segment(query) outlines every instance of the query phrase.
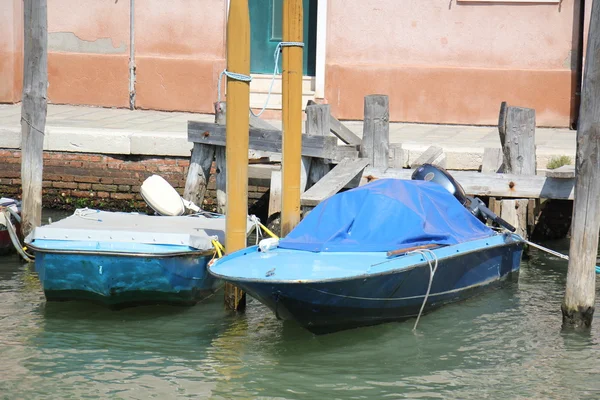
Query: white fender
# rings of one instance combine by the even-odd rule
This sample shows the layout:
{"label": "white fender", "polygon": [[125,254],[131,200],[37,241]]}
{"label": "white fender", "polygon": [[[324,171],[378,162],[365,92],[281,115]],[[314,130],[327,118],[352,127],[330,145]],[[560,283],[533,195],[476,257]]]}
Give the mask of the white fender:
{"label": "white fender", "polygon": [[163,178],[157,175],[152,175],[145,180],[141,186],[140,193],[143,198],[149,206],[159,214],[165,216],[179,216],[184,214],[185,210],[184,201],[174,188]]}

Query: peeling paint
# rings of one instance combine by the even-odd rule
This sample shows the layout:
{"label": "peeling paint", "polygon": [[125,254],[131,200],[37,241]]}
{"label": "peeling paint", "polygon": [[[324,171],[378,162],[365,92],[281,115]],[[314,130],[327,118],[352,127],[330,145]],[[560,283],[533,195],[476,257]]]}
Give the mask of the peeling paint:
{"label": "peeling paint", "polygon": [[127,49],[126,44],[122,43],[117,47],[114,47],[111,38],[101,38],[91,41],[84,40],[75,35],[73,32],[53,32],[48,34],[48,47],[49,51],[63,52],[80,53],[107,54],[115,54],[126,53]]}

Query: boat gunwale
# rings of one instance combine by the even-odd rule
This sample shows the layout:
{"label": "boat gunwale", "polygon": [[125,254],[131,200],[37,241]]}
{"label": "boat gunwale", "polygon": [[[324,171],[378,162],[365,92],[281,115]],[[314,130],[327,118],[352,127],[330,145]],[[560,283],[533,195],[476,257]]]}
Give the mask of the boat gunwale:
{"label": "boat gunwale", "polygon": [[[314,280],[299,279],[295,280],[274,280],[261,279],[235,278],[236,282],[262,283],[283,284],[315,284],[339,281],[345,281],[383,276],[397,273],[410,271],[414,269],[429,265],[426,260],[406,267],[393,269],[374,273],[365,273],[349,277],[343,277]],[[490,249],[524,243],[523,239],[513,233],[506,233],[498,234],[515,240],[501,243],[485,248]],[[450,260],[458,256],[462,256],[481,251],[481,249],[474,249],[463,252],[456,253],[438,259],[439,261],[444,260]],[[208,271],[214,276],[220,279],[231,282],[233,282],[225,276],[212,271],[213,265],[218,265],[219,259],[215,264],[207,266]],[[392,258],[383,262],[390,262],[395,259]],[[445,248],[457,245],[450,246],[440,246]],[[251,246],[256,248],[259,246]],[[476,239],[483,240],[485,239]]]}
{"label": "boat gunwale", "polygon": [[215,254],[215,251],[211,250],[199,250],[183,251],[159,253],[126,252],[112,251],[79,250],[44,249],[31,244],[27,244],[26,246],[35,252],[53,254],[84,255],[116,256],[125,257],[156,258],[165,258],[185,256],[211,256]]}

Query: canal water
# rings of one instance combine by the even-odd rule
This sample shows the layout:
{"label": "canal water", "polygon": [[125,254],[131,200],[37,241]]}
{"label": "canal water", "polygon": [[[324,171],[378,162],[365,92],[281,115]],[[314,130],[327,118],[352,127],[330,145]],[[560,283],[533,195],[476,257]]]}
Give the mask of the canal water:
{"label": "canal water", "polygon": [[[560,308],[566,277],[566,262],[533,250],[529,259],[523,261],[519,279],[465,302],[448,306],[422,317],[417,332],[412,331],[413,321],[351,330],[323,336],[315,336],[292,323],[282,323],[258,302],[250,300],[246,314],[235,315],[223,310],[221,292],[196,307],[141,307],[115,311],[84,303],[46,303],[33,267],[22,263],[16,256],[0,257],[0,398],[13,399],[105,398],[146,399],[150,398],[281,399],[584,399],[600,399],[600,318],[589,333],[562,332]],[[567,252],[567,241],[548,244],[557,250]]]}

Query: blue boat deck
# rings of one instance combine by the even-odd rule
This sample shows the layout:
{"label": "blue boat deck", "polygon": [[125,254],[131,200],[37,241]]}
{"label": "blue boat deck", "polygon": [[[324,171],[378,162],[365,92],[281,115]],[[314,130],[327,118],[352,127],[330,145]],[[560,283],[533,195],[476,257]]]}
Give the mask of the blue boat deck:
{"label": "blue boat deck", "polygon": [[[259,251],[257,245],[229,255],[226,259],[216,261],[210,268],[210,273],[223,278],[239,281],[260,281],[298,283],[350,279],[366,275],[371,275],[413,268],[427,262],[421,254],[416,253],[393,257],[388,257],[386,252],[311,252],[278,248],[265,252]],[[441,259],[456,255],[504,245],[509,241],[521,241],[517,235],[509,234],[498,234],[490,237],[451,246],[443,246],[432,250],[436,258]]]}

